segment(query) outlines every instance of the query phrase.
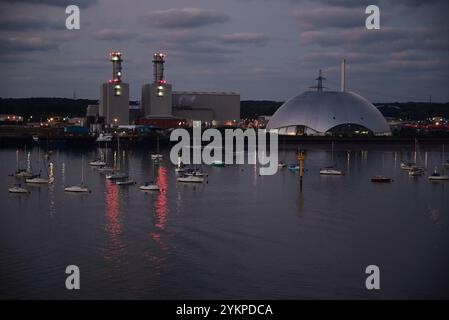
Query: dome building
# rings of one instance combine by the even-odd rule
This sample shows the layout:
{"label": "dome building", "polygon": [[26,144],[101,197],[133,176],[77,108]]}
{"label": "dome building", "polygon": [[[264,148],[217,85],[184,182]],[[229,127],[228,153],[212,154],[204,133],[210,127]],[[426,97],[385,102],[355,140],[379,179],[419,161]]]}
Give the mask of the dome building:
{"label": "dome building", "polygon": [[345,60],[342,64],[341,83],[341,91],[325,91],[322,82],[326,78],[323,78],[320,71],[317,86],[313,87],[317,91],[307,91],[286,101],[274,114],[269,121],[267,125],[267,130],[274,131],[282,135],[314,135],[318,136],[329,135],[343,135],[347,136],[360,135],[374,135],[378,136],[387,135],[391,135],[391,131],[385,119],[378,109],[370,102],[358,94],[345,90]]}

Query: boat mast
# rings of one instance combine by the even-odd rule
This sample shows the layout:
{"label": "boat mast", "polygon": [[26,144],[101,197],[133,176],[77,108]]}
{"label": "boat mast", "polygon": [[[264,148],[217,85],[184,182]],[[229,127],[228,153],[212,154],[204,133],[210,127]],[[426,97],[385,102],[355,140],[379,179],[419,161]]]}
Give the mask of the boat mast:
{"label": "boat mast", "polygon": [[84,155],[82,155],[81,164],[81,185],[84,185]]}

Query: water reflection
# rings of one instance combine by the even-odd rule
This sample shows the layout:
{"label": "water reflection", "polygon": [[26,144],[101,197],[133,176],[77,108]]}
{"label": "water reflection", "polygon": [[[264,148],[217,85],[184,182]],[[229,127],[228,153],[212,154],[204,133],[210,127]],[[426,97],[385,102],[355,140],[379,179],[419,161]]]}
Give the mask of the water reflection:
{"label": "water reflection", "polygon": [[105,230],[109,237],[111,246],[106,251],[103,258],[110,259],[119,259],[122,254],[123,254],[124,248],[123,244],[120,238],[122,233],[122,224],[120,214],[120,205],[119,190],[119,186],[112,182],[108,180],[105,185],[106,192],[105,193],[105,213],[106,221]]}
{"label": "water reflection", "polygon": [[[50,183],[49,186],[48,190],[49,204],[49,213],[52,217],[56,213],[55,194],[55,187],[54,183]],[[48,178],[50,181],[54,181],[54,165],[52,161],[50,161],[48,165],[49,170],[48,171]]]}
{"label": "water reflection", "polygon": [[168,204],[167,191],[168,187],[167,170],[164,166],[159,166],[158,171],[156,182],[160,189],[160,191],[154,200],[153,204],[155,215],[156,220],[154,225],[156,228],[156,230],[150,233],[151,238],[158,243],[162,250],[168,249],[161,239],[161,232],[165,230],[167,220],[168,210]]}

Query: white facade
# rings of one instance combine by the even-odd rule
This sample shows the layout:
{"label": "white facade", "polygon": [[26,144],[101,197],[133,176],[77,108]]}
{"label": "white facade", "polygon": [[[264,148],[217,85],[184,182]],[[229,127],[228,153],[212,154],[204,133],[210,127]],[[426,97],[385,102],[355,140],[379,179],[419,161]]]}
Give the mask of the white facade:
{"label": "white facade", "polygon": [[[125,83],[104,83],[101,87],[100,97],[101,96],[99,111],[100,116],[104,117],[106,123],[112,125],[129,125],[129,84]],[[120,90],[117,89],[116,85],[120,85]],[[119,95],[116,93],[119,92]]]}
{"label": "white facade", "polygon": [[339,91],[307,91],[285,102],[274,114],[266,126],[268,130],[277,129],[280,134],[293,134],[294,128],[301,127],[305,127],[305,133],[311,135],[324,135],[333,128],[338,126],[347,124],[361,126],[370,130],[374,135],[390,135],[391,131],[385,119],[379,110],[366,99],[355,93],[347,91],[343,92]]}

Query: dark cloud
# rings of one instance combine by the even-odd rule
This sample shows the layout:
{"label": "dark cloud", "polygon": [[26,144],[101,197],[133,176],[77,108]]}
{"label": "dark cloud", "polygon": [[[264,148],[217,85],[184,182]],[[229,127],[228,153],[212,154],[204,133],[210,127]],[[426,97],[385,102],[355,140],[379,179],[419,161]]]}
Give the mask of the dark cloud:
{"label": "dark cloud", "polygon": [[54,50],[58,48],[58,43],[53,41],[48,40],[42,37],[37,36],[33,37],[10,37],[0,36],[0,42],[3,44],[0,48],[0,54],[9,53],[24,53],[38,51],[45,51]]}
{"label": "dark cloud", "polygon": [[2,0],[3,2],[16,3],[20,3],[39,4],[43,4],[52,6],[65,7],[69,6],[70,5],[76,5],[80,7],[81,8],[86,8],[97,3],[97,0],[75,0],[77,1],[69,0]]}
{"label": "dark cloud", "polygon": [[144,22],[148,26],[159,28],[195,28],[229,21],[230,19],[228,15],[216,11],[196,8],[186,8],[182,9],[173,9],[152,11],[145,14],[143,18]]}
{"label": "dark cloud", "polygon": [[379,53],[383,52],[386,53],[413,48],[415,50],[440,50],[444,51],[449,49],[449,40],[446,35],[449,30],[448,28],[419,28],[415,29],[403,28],[382,28],[379,30],[372,30],[368,31],[362,27],[361,28],[341,29],[330,31],[313,30],[300,33],[300,42],[305,45],[317,45],[324,48],[329,47],[338,47],[357,52],[359,50]]}
{"label": "dark cloud", "polygon": [[266,34],[260,33],[235,33],[231,34],[224,34],[219,36],[218,39],[221,42],[227,44],[227,43],[232,44],[244,44],[265,45],[269,42],[269,38]]}
{"label": "dark cloud", "polygon": [[65,24],[64,19],[51,17],[45,17],[37,16],[30,14],[26,14],[10,15],[2,14],[0,17],[0,30],[5,31],[35,30],[58,29],[65,29]]}
{"label": "dark cloud", "polygon": [[447,0],[397,0],[393,1],[389,0],[312,0],[286,0],[295,3],[319,3],[330,6],[341,7],[347,7],[345,8],[354,7],[365,7],[369,5],[388,6],[395,6],[399,5],[401,6],[416,7],[424,5],[430,5],[441,4],[447,2]]}
{"label": "dark cloud", "polygon": [[137,33],[126,31],[122,29],[111,29],[105,28],[107,29],[102,29],[97,31],[93,33],[93,38],[97,40],[111,40],[118,41],[129,40],[133,39],[137,37]]}
{"label": "dark cloud", "polygon": [[315,29],[319,28],[320,29],[329,27],[340,28],[351,28],[360,26],[364,26],[366,17],[365,10],[363,7],[357,8],[329,7],[317,8],[306,10],[298,10],[293,13],[294,18],[298,21],[301,27],[306,30]]}

